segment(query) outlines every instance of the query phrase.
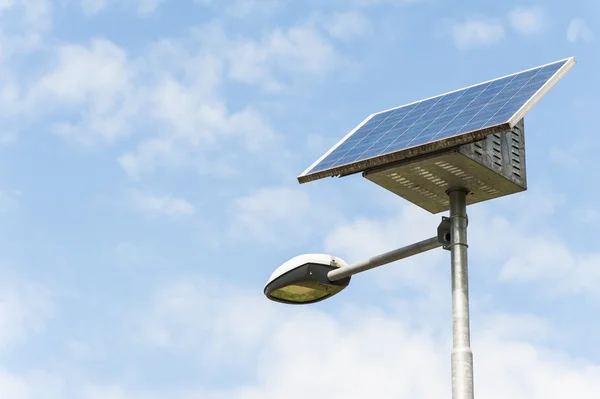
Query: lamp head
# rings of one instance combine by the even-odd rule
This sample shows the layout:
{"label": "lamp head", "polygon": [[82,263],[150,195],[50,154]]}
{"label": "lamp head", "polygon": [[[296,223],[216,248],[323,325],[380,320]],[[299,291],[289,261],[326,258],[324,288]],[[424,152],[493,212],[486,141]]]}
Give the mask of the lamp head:
{"label": "lamp head", "polygon": [[265,286],[264,293],[270,300],[288,304],[311,304],[329,298],[344,289],[350,283],[350,277],[335,281],[330,281],[327,277],[327,273],[334,269],[347,266],[346,262],[339,258],[323,254],[307,254],[295,257],[289,260],[276,269]]}

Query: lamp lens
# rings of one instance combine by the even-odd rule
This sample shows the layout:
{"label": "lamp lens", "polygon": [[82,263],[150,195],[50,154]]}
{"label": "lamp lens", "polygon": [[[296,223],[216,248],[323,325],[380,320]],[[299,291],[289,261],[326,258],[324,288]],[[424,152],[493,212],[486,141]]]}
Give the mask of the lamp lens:
{"label": "lamp lens", "polygon": [[[302,303],[311,302],[332,294],[332,291],[323,286],[316,284],[309,284],[305,285],[307,286],[294,284],[285,286],[275,290],[270,293],[270,296],[285,301]],[[313,286],[311,288],[307,285]]]}

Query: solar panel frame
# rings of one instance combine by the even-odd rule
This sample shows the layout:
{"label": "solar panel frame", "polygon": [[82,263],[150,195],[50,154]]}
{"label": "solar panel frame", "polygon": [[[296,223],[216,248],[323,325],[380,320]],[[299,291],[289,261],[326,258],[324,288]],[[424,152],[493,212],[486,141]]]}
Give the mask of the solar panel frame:
{"label": "solar panel frame", "polygon": [[[576,63],[575,57],[572,57],[553,62],[455,90],[446,93],[385,110],[370,115],[301,174],[298,178],[299,183],[303,183],[327,177],[348,175],[361,172],[372,168],[394,163],[424,154],[429,154],[481,140],[491,134],[501,132],[514,127]],[[491,85],[504,79],[512,78],[497,94],[501,92],[514,80],[523,77],[528,72],[544,68],[558,63],[565,63],[557,70],[515,111],[503,118],[501,122],[494,125],[429,142],[403,148],[397,151],[382,154],[337,166],[334,165],[353,149],[358,148],[351,145],[361,141],[364,137],[353,136],[369,123],[377,123],[378,118],[383,119],[382,123],[386,123],[388,117],[387,113],[397,110],[407,111],[403,117],[405,117],[418,107],[424,104],[428,105],[435,100],[428,110],[422,113],[421,117],[451,94],[462,92],[450,107],[470,89],[486,86],[477,94],[475,98],[484,92]],[[320,165],[331,153],[344,145],[351,146],[349,151],[329,165],[325,163]],[[524,86],[522,86],[508,101],[487,120],[498,119],[503,114],[496,116]],[[400,136],[391,135],[385,139],[396,141],[418,121],[414,121]],[[315,172],[311,172],[318,164],[322,169]],[[477,113],[481,112],[490,103],[486,103]],[[368,136],[369,131],[365,129],[361,134]],[[537,75],[533,74],[528,82]],[[470,119],[463,126],[468,126]],[[387,135],[391,129],[382,134]],[[415,140],[418,136],[414,136],[411,142]],[[441,114],[446,113],[447,107]],[[347,160],[353,159],[350,155]],[[458,116],[460,112],[453,117]]]}

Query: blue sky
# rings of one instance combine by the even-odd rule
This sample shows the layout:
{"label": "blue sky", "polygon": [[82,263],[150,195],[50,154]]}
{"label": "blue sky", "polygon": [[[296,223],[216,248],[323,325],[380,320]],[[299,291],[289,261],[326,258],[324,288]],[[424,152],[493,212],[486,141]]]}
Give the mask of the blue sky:
{"label": "blue sky", "polygon": [[0,0],[0,385],[2,399],[303,398],[447,398],[450,392],[451,336],[449,254],[441,249],[354,277],[350,288],[331,300],[308,307],[288,307],[265,300],[261,290],[274,267],[300,253],[331,253],[351,262],[432,236],[440,219],[356,175],[298,185],[295,177],[369,114],[573,55],[579,64],[525,118],[529,191],[469,207],[472,326],[476,394],[483,398],[600,397],[600,323],[595,315],[600,309],[600,255],[596,231],[600,220],[596,120],[600,99],[599,5],[597,1],[496,2],[415,0],[230,0],[126,0]]}

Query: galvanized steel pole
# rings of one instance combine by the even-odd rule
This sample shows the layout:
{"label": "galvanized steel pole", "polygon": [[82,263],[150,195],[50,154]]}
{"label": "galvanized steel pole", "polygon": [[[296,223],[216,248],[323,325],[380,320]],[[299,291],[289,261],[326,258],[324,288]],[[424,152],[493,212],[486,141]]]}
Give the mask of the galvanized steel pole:
{"label": "galvanized steel pole", "polygon": [[452,292],[453,338],[452,365],[452,399],[474,399],[473,378],[473,357],[470,345],[469,302],[468,284],[467,229],[466,199],[467,191],[463,189],[454,189],[448,191],[450,202],[451,236],[451,258]]}

